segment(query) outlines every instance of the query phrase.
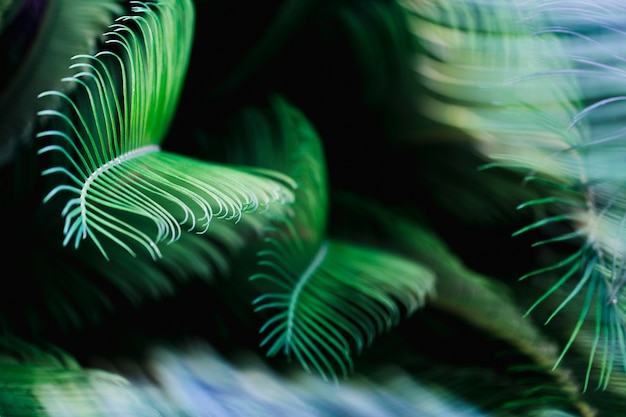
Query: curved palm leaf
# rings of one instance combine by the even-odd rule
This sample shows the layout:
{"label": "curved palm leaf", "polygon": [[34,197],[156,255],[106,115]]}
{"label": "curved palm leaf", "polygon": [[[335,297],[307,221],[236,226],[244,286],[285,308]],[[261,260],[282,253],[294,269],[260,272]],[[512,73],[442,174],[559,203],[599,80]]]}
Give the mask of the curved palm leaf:
{"label": "curved palm leaf", "polygon": [[530,307],[529,313],[561,287],[570,290],[547,318],[548,323],[573,300],[579,305],[579,312],[557,365],[573,343],[584,322],[593,319],[596,329],[594,342],[589,351],[589,364],[599,356],[608,363],[598,384],[606,388],[614,361],[622,362],[626,354],[626,317],[622,306],[625,263],[626,176],[621,168],[624,151],[624,130],[621,116],[624,100],[620,85],[623,80],[623,19],[626,7],[611,1],[595,2],[488,2],[446,3],[437,8],[431,4],[409,3],[415,18],[416,31],[429,56],[422,59],[417,69],[431,90],[424,100],[430,115],[446,124],[461,127],[480,139],[481,149],[495,162],[490,166],[503,166],[528,172],[528,181],[540,181],[553,185],[554,194],[529,201],[519,207],[545,207],[544,217],[515,234],[533,231],[548,233],[547,238],[536,244],[571,243],[579,248],[556,263],[525,275],[522,279],[537,275],[557,274],[558,278],[542,297]]}
{"label": "curved palm leaf", "polygon": [[274,310],[274,314],[261,329],[266,335],[261,345],[269,345],[268,356],[283,353],[297,358],[307,371],[315,370],[325,378],[336,378],[337,373],[347,376],[352,370],[353,365],[350,355],[353,345],[359,353],[372,342],[375,336],[383,333],[398,324],[404,313],[412,314],[422,305],[427,294],[433,291],[434,277],[429,270],[414,262],[390,253],[337,241],[331,241],[321,247],[306,271],[292,270],[293,258],[303,258],[296,244],[291,239],[287,245],[276,242],[275,250],[263,252],[261,264],[274,269],[274,275],[262,274],[255,275],[252,279],[265,279],[274,283],[280,290],[262,295],[255,300],[255,311]]}
{"label": "curved palm leaf", "polygon": [[[430,312],[448,313],[487,335],[488,340],[501,340],[520,354],[504,375],[492,377],[502,379],[497,385],[498,394],[485,385],[493,382],[490,378],[480,377],[475,362],[470,367],[469,375],[464,375],[460,363],[449,364],[444,352],[442,362],[427,359],[426,370],[420,367],[417,375],[434,383],[439,383],[488,410],[501,409],[524,415],[531,410],[537,412],[542,406],[559,404],[565,409],[577,410],[584,416],[596,415],[593,407],[582,394],[580,380],[571,371],[571,363],[556,369],[552,369],[559,356],[559,346],[550,335],[545,334],[542,327],[524,316],[512,288],[498,279],[473,270],[467,266],[429,226],[425,226],[421,220],[414,219],[415,211],[384,204],[346,192],[333,193],[333,208],[339,220],[334,224],[333,233],[344,238],[374,241],[393,251],[422,264],[436,275],[435,296],[428,298],[427,306]],[[448,341],[427,343],[416,341],[412,350],[423,348],[428,352],[428,345],[440,347]],[[471,333],[455,328],[453,339],[461,338],[471,340]],[[508,389],[505,380],[514,376],[519,371],[519,377]],[[488,373],[500,367],[490,360]],[[438,331],[447,332],[441,322],[437,322]],[[415,358],[409,353],[407,370]],[[512,354],[508,347],[501,359]],[[418,324],[408,332],[420,332]],[[472,360],[481,354],[473,352]],[[450,372],[456,373],[452,378]]]}
{"label": "curved palm leaf", "polygon": [[[587,378],[586,385],[590,388],[583,394],[588,402],[594,405],[600,415],[617,415],[621,413],[626,396],[625,384],[626,380],[626,373],[621,370],[619,357],[611,355],[609,350],[598,349],[598,330],[603,328],[598,325],[598,319],[602,320],[602,309],[596,309],[590,310],[587,320],[580,320],[580,309],[579,305],[585,302],[586,293],[579,293],[573,300],[562,308],[558,316],[554,317],[551,322],[552,334],[557,335],[562,332],[566,341],[571,331],[571,323],[580,321],[577,325],[580,329],[577,336],[572,342],[567,356],[562,359],[564,368],[576,370],[581,379]],[[554,296],[544,301],[548,308],[555,308],[559,306],[559,300],[564,299],[570,295],[568,288],[559,288],[555,290]],[[615,331],[608,328],[603,329],[608,333],[602,337],[609,336],[609,331]],[[558,274],[553,280],[559,279]],[[550,282],[545,285],[550,286]]]}
{"label": "curved palm leaf", "polygon": [[[240,143],[227,150],[229,160],[272,168],[290,176],[297,182],[296,198],[290,212],[269,213],[271,221],[265,228],[265,241],[258,253],[259,269],[251,273],[250,279],[261,294],[253,302],[256,313],[265,314],[268,318],[261,330],[266,336],[260,345],[268,347],[268,356],[284,352],[297,358],[307,370],[316,371],[326,378],[335,378],[337,372],[347,374],[351,368],[350,347],[353,341],[359,350],[370,343],[374,336],[397,323],[401,308],[396,303],[403,304],[407,312],[414,311],[432,284],[432,277],[420,267],[397,256],[339,242],[325,242],[328,203],[325,160],[319,137],[304,115],[279,96],[270,99],[270,113],[248,108],[242,113],[236,126],[244,131],[239,138],[257,138],[250,142]],[[268,152],[267,148],[284,149],[285,153]]]}
{"label": "curved palm leaf", "polygon": [[192,1],[155,3],[132,2],[134,14],[119,18],[106,35],[106,43],[111,47],[94,55],[78,55],[72,67],[79,72],[64,81],[78,85],[78,92],[71,97],[57,91],[44,92],[39,96],[60,98],[67,103],[67,111],[45,110],[38,113],[44,117],[50,116],[60,127],[41,132],[38,136],[52,141],[39,151],[59,163],[43,171],[44,175],[58,174],[67,181],[56,185],[45,198],[46,202],[59,195],[68,195],[62,212],[65,219],[64,246],[72,242],[76,248],[88,236],[107,258],[107,243],[121,246],[133,255],[140,249],[148,252],[155,259],[161,256],[157,243],[176,241],[184,228],[204,233],[213,219],[239,220],[243,212],[256,211],[274,202],[284,203],[292,199],[292,181],[284,175],[266,170],[228,167],[162,151],[160,147],[172,119],[185,75],[193,33],[194,13]]}
{"label": "curved palm leaf", "polygon": [[[0,310],[4,325],[16,332],[41,335],[43,331],[48,337],[87,329],[86,325],[113,320],[124,312],[135,311],[148,301],[158,301],[184,293],[190,284],[213,291],[221,285],[220,279],[228,278],[227,287],[239,279],[246,280],[255,264],[255,248],[262,239],[264,228],[276,213],[284,210],[284,206],[272,205],[266,210],[246,214],[237,222],[227,221],[213,222],[204,234],[182,233],[175,244],[159,247],[161,256],[156,263],[147,251],[138,251],[134,257],[129,257],[124,246],[112,245],[106,249],[109,260],[99,255],[99,248],[91,242],[85,242],[76,250],[66,250],[53,239],[36,239],[36,249],[32,246],[32,259],[21,272],[21,285],[12,290],[12,299],[18,301],[11,304],[5,303]],[[237,128],[225,136],[211,136],[203,143],[210,149],[199,158],[211,156],[223,163],[235,166],[255,166],[291,174],[304,170],[318,171],[323,162],[315,157],[320,151],[318,140],[304,140],[311,128],[309,124],[302,122],[302,115],[280,96],[272,96],[268,109],[246,108],[233,125]],[[224,303],[232,307],[249,304],[250,298],[246,290],[254,291],[251,285],[236,291],[236,299],[231,299]],[[47,235],[58,231],[48,226],[50,209],[42,212],[38,233]]]}
{"label": "curved palm leaf", "polygon": [[317,135],[301,114],[291,110],[283,119],[300,126],[301,142],[310,143],[307,155],[313,163],[293,165],[288,172],[298,183],[293,211],[289,216],[278,214],[267,228],[266,245],[258,253],[261,270],[251,276],[249,280],[262,283],[263,293],[253,301],[256,312],[270,314],[260,331],[266,335],[260,345],[268,347],[267,355],[271,356],[281,353],[297,358],[306,370],[318,372],[322,377],[336,379],[338,374],[347,375],[352,369],[351,348],[355,345],[358,352],[373,341],[374,337],[397,324],[403,313],[412,314],[423,302],[425,295],[432,290],[434,279],[428,270],[415,263],[393,254],[338,241],[326,241],[327,193],[324,159]]}

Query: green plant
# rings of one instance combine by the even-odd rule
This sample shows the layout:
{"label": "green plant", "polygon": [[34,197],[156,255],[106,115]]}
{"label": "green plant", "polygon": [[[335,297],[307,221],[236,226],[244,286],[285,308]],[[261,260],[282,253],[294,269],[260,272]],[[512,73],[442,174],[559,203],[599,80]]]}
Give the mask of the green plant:
{"label": "green plant", "polygon": [[[347,400],[352,393],[387,414],[530,416],[618,415],[624,403],[622,296],[620,129],[608,107],[624,100],[597,76],[620,77],[613,38],[623,7],[530,2],[292,1],[247,6],[250,17],[238,15],[228,2],[173,0],[157,2],[64,0],[35,3],[13,0],[0,7],[3,43],[18,40],[30,54],[9,50],[0,104],[6,115],[19,115],[19,124],[3,117],[2,216],[6,225],[23,218],[5,259],[28,256],[14,276],[24,278],[3,300],[0,311],[4,326],[0,413],[22,415],[202,415],[205,411],[237,416],[251,406],[268,413],[291,412],[305,402],[313,415],[360,411]],[[295,400],[281,404],[269,391],[242,389],[234,381],[251,381],[250,371]],[[71,52],[39,52],[47,31]],[[238,352],[265,352],[267,357],[250,368],[239,362]],[[220,30],[236,27],[243,36],[224,39]],[[49,74],[38,68],[36,57],[55,64]],[[590,50],[597,29],[606,50]],[[37,36],[23,29],[28,18],[42,30]],[[20,90],[28,73],[35,74],[33,88]],[[213,347],[184,348],[190,340],[207,342]],[[72,6],[86,13],[76,18],[66,13]],[[126,369],[121,355],[143,370]],[[545,313],[549,326],[534,321]],[[67,23],[76,33],[57,29]],[[331,401],[334,386],[341,394]]]}

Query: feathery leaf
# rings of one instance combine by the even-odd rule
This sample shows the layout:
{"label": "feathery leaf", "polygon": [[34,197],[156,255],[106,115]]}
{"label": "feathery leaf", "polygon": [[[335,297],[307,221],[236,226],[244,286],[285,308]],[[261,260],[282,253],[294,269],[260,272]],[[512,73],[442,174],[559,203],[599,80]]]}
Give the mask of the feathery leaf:
{"label": "feathery leaf", "polygon": [[266,335],[261,345],[269,344],[268,355],[283,353],[297,358],[307,371],[316,371],[326,378],[336,378],[337,373],[346,376],[353,371],[350,353],[354,345],[358,353],[371,344],[375,337],[387,331],[399,323],[403,315],[413,313],[423,305],[426,295],[432,292],[435,278],[430,271],[419,264],[390,253],[331,240],[321,248],[305,272],[289,269],[290,259],[304,255],[284,245],[277,246],[275,251],[262,253],[262,264],[275,269],[274,275],[258,274],[251,279],[265,279],[275,283],[279,290],[262,295],[255,300],[255,311],[276,311],[260,331]]}
{"label": "feathery leaf", "polygon": [[[268,356],[283,353],[296,357],[307,370],[319,372],[325,378],[336,378],[336,373],[348,374],[351,370],[351,359],[348,353],[353,343],[359,350],[371,342],[374,336],[397,324],[402,311],[414,312],[432,285],[432,277],[419,266],[397,256],[339,242],[326,242],[327,189],[325,160],[319,137],[304,115],[280,97],[273,97],[269,114],[251,108],[241,113],[237,127],[245,131],[234,147],[226,151],[229,160],[278,170],[296,180],[295,201],[290,212],[273,213],[265,229],[265,242],[258,251],[260,269],[251,273],[250,280],[262,292],[253,302],[256,312],[268,317],[261,331],[265,336],[261,344],[268,347]],[[245,138],[257,138],[252,142],[245,142]]]}
{"label": "feathery leaf", "polygon": [[[580,380],[571,371],[569,364],[556,369],[552,368],[559,358],[559,346],[541,327],[524,315],[510,286],[493,277],[482,274],[466,266],[462,261],[432,229],[413,217],[414,212],[357,196],[349,192],[333,193],[333,208],[337,219],[332,230],[339,238],[371,242],[420,263],[433,272],[436,278],[434,295],[427,300],[425,316],[435,312],[448,314],[486,334],[488,339],[502,341],[522,355],[515,360],[520,362],[520,368],[532,369],[535,376],[542,375],[542,379],[524,378],[522,369],[518,381],[507,391],[505,382],[497,387],[508,392],[503,395],[493,392],[479,381],[473,361],[468,375],[464,377],[456,362],[451,366],[445,353],[456,350],[439,347],[448,341],[414,342],[414,349],[424,348],[428,352],[431,344],[442,361],[433,366],[427,358],[427,370],[419,368],[418,375],[433,382],[437,381],[459,394],[463,393],[475,403],[490,409],[501,407],[512,413],[538,409],[545,404],[561,404],[566,408],[580,411],[583,416],[594,416],[593,405],[582,396]],[[472,332],[459,325],[450,332],[451,341],[466,340]],[[418,332],[422,317],[407,333]],[[499,367],[489,357],[489,373]],[[437,332],[448,333],[448,329],[438,322]],[[448,367],[454,368],[455,378],[450,377]],[[479,352],[473,352],[469,360],[479,357]],[[507,348],[503,355],[510,356],[511,350]],[[513,368],[504,378],[512,377]]]}
{"label": "feathery leaf", "polygon": [[[570,347],[585,321],[593,319],[597,327],[595,341],[590,348],[590,362],[594,362],[596,350],[602,351],[607,364],[625,358],[626,317],[621,302],[624,284],[626,204],[625,171],[621,168],[625,147],[622,114],[624,107],[622,56],[625,7],[613,1],[590,2],[538,1],[510,2],[483,1],[464,3],[446,3],[438,8],[430,4],[408,3],[414,13],[416,31],[427,52],[417,67],[431,91],[424,99],[430,115],[444,123],[465,129],[480,140],[481,150],[499,165],[527,172],[529,181],[541,181],[554,184],[553,198],[539,198],[523,205],[544,206],[549,214],[516,233],[537,230],[549,236],[538,244],[569,241],[580,248],[553,265],[543,267],[523,277],[549,273],[561,273],[560,277],[531,310],[562,286],[570,291],[556,307],[549,320],[575,298],[581,311],[571,328],[572,335],[565,343],[563,355]],[[606,387],[612,366],[608,364],[600,385]]]}
{"label": "feathery leaf", "polygon": [[65,195],[66,200],[62,213],[65,218],[64,243],[77,246],[88,236],[107,258],[107,243],[117,244],[133,255],[140,249],[148,252],[155,259],[161,256],[157,243],[176,241],[184,229],[204,233],[213,219],[238,220],[244,212],[256,211],[275,202],[284,203],[291,200],[293,183],[287,176],[268,170],[228,167],[162,151],[159,145],[164,139],[174,113],[187,66],[193,33],[194,13],[192,1],[154,3],[132,2],[136,14],[120,17],[107,34],[105,43],[111,47],[94,55],[78,55],[72,67],[79,72],[64,81],[77,84],[77,93],[71,97],[57,91],[44,92],[40,95],[57,97],[66,102],[68,111],[44,110],[38,114],[52,117],[62,127],[41,132],[38,136],[53,141],[39,151],[43,154],[52,154],[51,159],[60,159],[59,164],[44,170],[43,175],[59,174],[66,181],[56,185],[46,197],[46,202],[58,195]]}
{"label": "feathery leaf", "polygon": [[[326,238],[327,194],[324,160],[320,146],[314,152],[309,151],[308,155],[315,164],[293,166],[289,174],[298,184],[293,211],[287,215],[278,214],[266,229],[265,245],[258,253],[261,270],[251,275],[250,281],[260,283],[263,293],[253,301],[256,312],[270,315],[260,331],[265,335],[261,346],[267,345],[267,354],[271,356],[281,353],[297,358],[306,370],[319,373],[323,378],[336,379],[338,373],[345,376],[352,371],[351,350],[355,347],[358,352],[371,343],[376,335],[383,333],[398,323],[403,314],[411,314],[422,305],[425,297],[432,289],[434,279],[430,272],[420,265],[393,254]],[[317,144],[319,140],[314,131],[306,127],[308,122],[301,116],[293,120],[301,126],[302,141]]]}

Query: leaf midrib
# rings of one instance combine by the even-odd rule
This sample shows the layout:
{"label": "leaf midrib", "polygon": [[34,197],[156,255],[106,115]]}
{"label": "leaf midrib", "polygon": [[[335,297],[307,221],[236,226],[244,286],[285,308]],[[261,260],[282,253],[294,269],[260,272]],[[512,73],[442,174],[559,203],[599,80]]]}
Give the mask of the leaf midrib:
{"label": "leaf midrib", "polygon": [[125,153],[113,159],[98,167],[85,181],[81,190],[80,197],[80,209],[83,226],[83,238],[86,238],[87,232],[86,218],[87,218],[86,198],[91,185],[99,176],[108,171],[113,167],[121,164],[127,161],[149,153],[157,152],[161,149],[159,145],[148,145]]}
{"label": "leaf midrib", "polygon": [[285,351],[289,354],[289,349],[293,337],[294,319],[299,299],[304,287],[324,260],[328,251],[328,243],[326,242],[321,244],[319,249],[315,256],[304,272],[300,277],[290,297],[289,308],[288,307]]}

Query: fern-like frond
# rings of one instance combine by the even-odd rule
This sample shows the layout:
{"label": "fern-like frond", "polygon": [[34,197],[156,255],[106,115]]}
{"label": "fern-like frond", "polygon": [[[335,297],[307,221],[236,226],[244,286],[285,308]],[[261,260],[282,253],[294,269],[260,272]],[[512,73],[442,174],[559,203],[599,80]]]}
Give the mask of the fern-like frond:
{"label": "fern-like frond", "polygon": [[[530,360],[529,365],[552,380],[539,386],[531,380],[518,381],[514,390],[529,390],[518,402],[513,400],[519,393],[507,394],[507,398],[498,400],[496,395],[489,395],[485,403],[510,402],[505,408],[510,412],[517,408],[521,411],[525,406],[534,409],[546,401],[556,405],[556,399],[581,410],[581,415],[590,416],[593,412],[582,396],[580,380],[572,372],[568,364],[559,368],[553,368],[559,359],[559,345],[541,327],[524,315],[524,308],[520,307],[512,288],[498,279],[471,269],[431,228],[414,218],[414,211],[391,206],[347,192],[333,194],[333,210],[338,219],[333,228],[335,234],[344,238],[372,241],[421,264],[433,272],[436,278],[435,289],[436,296],[428,298],[427,308],[431,311],[445,312],[489,335],[489,339],[503,341]],[[448,366],[440,362],[433,373],[446,384],[453,384],[444,368]],[[457,392],[471,392],[479,398],[484,395],[485,389],[464,386],[456,388]],[[467,381],[459,383],[465,386]],[[447,360],[444,353],[443,360]]]}
{"label": "fern-like frond", "polygon": [[[55,239],[34,239],[35,246],[30,245],[32,257],[20,274],[27,277],[12,292],[13,303],[4,303],[0,311],[5,326],[14,331],[52,335],[62,332],[84,330],[90,325],[104,322],[126,311],[142,308],[146,302],[154,302],[179,296],[190,286],[211,287],[219,286],[221,279],[229,278],[231,284],[239,278],[245,281],[255,266],[255,251],[264,234],[266,225],[287,207],[275,204],[266,209],[244,215],[239,221],[216,221],[202,234],[181,232],[175,244],[159,245],[160,259],[155,263],[149,251],[136,251],[136,257],[128,256],[125,246],[111,245],[106,247],[107,259],[99,255],[100,250],[90,239],[82,243],[77,250],[67,250]],[[266,108],[247,108],[233,122],[234,130],[222,136],[211,136],[206,138],[207,153],[197,155],[202,160],[211,156],[223,164],[254,167],[295,175],[302,171],[318,173],[310,177],[312,181],[324,178],[324,162],[318,138],[301,113],[281,97],[272,96]],[[37,222],[42,225],[36,235],[56,236],[58,224],[49,224],[49,215],[56,207],[46,207]],[[237,292],[238,301],[247,304],[251,300],[246,290],[254,291],[251,285]],[[139,229],[153,227],[137,216],[132,223]],[[65,277],[62,283],[57,280],[59,276]],[[308,187],[303,181],[299,186]]]}
{"label": "fern-like frond", "polygon": [[531,231],[547,234],[546,238],[537,244],[549,248],[551,243],[570,243],[576,248],[572,254],[525,276],[555,274],[557,278],[544,296],[531,306],[531,311],[561,288],[568,288],[569,294],[563,298],[547,321],[575,299],[580,311],[563,349],[567,352],[585,322],[592,320],[596,325],[595,341],[590,347],[590,362],[596,361],[600,350],[606,364],[600,385],[606,388],[615,361],[623,362],[626,318],[622,304],[625,265],[626,171],[622,170],[626,133],[622,118],[624,107],[623,33],[626,8],[615,2],[516,1],[512,2],[482,2],[407,3],[414,14],[415,31],[426,51],[417,68],[429,90],[422,100],[430,115],[443,123],[464,129],[479,139],[481,148],[497,165],[527,172],[529,181],[541,181],[554,187],[552,196],[532,200],[520,207],[545,207],[545,216],[515,234]]}
{"label": "fern-like frond", "polygon": [[290,269],[291,259],[303,257],[292,240],[286,244],[276,243],[276,249],[263,252],[261,264],[274,269],[273,274],[258,274],[251,279],[265,279],[274,283],[279,290],[262,295],[255,300],[255,311],[273,311],[274,313],[260,331],[266,335],[261,345],[268,345],[268,355],[283,353],[297,358],[307,371],[316,371],[326,378],[336,378],[337,373],[345,376],[353,371],[351,353],[355,346],[357,352],[370,345],[376,336],[381,334],[398,324],[403,315],[414,313],[424,302],[425,296],[433,291],[434,277],[430,271],[419,264],[390,253],[337,241],[330,241],[322,246],[306,270],[302,272]]}
{"label": "fern-like frond", "polygon": [[267,319],[261,330],[268,355],[284,353],[299,360],[307,370],[317,372],[326,378],[336,378],[337,374],[349,374],[352,362],[349,352],[356,346],[357,351],[370,343],[374,337],[397,323],[401,315],[415,310],[432,286],[432,277],[420,266],[392,254],[339,242],[327,241],[328,195],[325,160],[320,140],[315,130],[303,114],[280,97],[273,97],[269,112],[251,109],[242,112],[238,127],[248,133],[240,134],[235,147],[226,151],[230,160],[278,170],[296,181],[295,200],[289,212],[271,213],[270,221],[265,228],[264,242],[258,252],[259,269],[251,273],[250,281],[262,293],[253,301],[255,311]]}
{"label": "fern-like frond", "polygon": [[112,243],[123,247],[133,255],[140,249],[149,252],[154,259],[162,256],[157,243],[175,241],[184,229],[204,233],[213,219],[238,220],[243,213],[258,210],[275,202],[283,203],[292,200],[293,182],[286,176],[269,170],[228,167],[162,151],[160,145],[164,139],[175,111],[187,67],[194,25],[194,10],[191,0],[153,3],[132,2],[134,14],[119,18],[106,35],[105,42],[110,48],[93,55],[82,55],[74,57],[76,74],[64,80],[76,85],[78,91],[72,97],[57,91],[47,91],[40,95],[58,97],[66,103],[67,111],[49,110],[39,111],[41,116],[53,119],[60,127],[41,132],[38,137],[51,141],[39,151],[48,155],[54,165],[42,172],[61,179],[46,197],[45,201],[64,195],[66,199],[62,213],[65,218],[64,243],[76,246],[88,236],[107,258],[106,245]]}

